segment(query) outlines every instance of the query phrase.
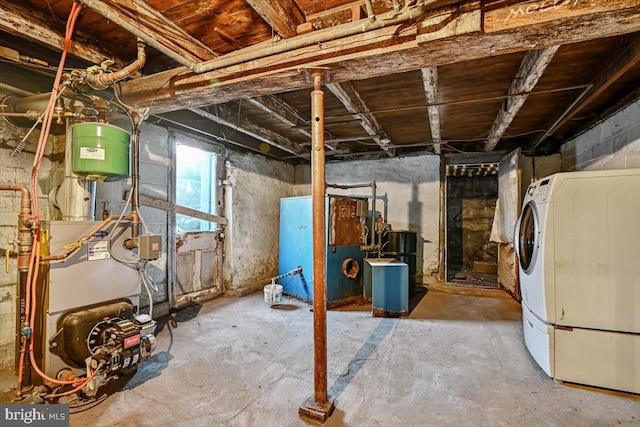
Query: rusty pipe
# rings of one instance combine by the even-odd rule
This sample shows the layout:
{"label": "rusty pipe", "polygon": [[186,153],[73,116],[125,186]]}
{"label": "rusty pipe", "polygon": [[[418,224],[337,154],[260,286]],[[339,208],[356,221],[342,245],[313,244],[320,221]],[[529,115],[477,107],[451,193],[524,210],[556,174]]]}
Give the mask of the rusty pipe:
{"label": "rusty pipe", "polygon": [[5,191],[21,191],[20,211],[18,215],[18,271],[27,271],[29,268],[29,264],[33,243],[33,238],[32,229],[33,221],[31,217],[32,213],[31,202],[31,195],[29,190],[26,186],[15,184],[0,184],[0,190]]}
{"label": "rusty pipe", "polygon": [[116,214],[108,217],[93,229],[86,234],[77,241],[71,244],[65,246],[66,251],[60,254],[56,255],[52,255],[42,256],[41,259],[43,261],[57,261],[66,259],[70,256],[88,240],[95,234],[103,228],[110,222],[119,218]]}
{"label": "rusty pipe", "polygon": [[312,122],[312,202],[313,218],[313,257],[314,295],[313,299],[314,313],[314,394],[317,405],[324,405],[327,401],[327,355],[326,332],[326,247],[325,224],[325,194],[326,190],[325,173],[324,128],[324,94],[321,88],[323,78],[321,73],[313,73],[314,89],[311,94]]}
{"label": "rusty pipe", "polygon": [[145,44],[138,38],[137,48],[138,56],[135,61],[116,72],[108,73],[101,72],[97,74],[88,73],[85,79],[87,84],[92,88],[98,90],[102,90],[117,82],[126,78],[145,65],[146,61]]}

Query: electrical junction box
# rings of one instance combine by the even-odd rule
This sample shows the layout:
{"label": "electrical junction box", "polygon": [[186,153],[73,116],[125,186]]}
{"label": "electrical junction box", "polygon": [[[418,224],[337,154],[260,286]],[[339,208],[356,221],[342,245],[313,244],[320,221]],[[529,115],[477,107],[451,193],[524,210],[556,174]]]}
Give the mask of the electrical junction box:
{"label": "electrical junction box", "polygon": [[162,235],[140,235],[138,238],[138,246],[139,260],[147,261],[148,260],[156,260],[160,257],[161,249],[161,243]]}

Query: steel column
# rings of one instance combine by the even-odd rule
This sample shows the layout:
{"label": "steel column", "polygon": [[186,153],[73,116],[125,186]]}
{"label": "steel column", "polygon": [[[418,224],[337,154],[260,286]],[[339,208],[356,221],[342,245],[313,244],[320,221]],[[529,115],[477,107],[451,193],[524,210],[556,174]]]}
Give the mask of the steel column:
{"label": "steel column", "polygon": [[324,127],[324,94],[321,88],[323,81],[323,74],[316,71],[313,75],[314,89],[311,94],[312,130],[312,151],[311,155],[313,232],[313,266],[314,288],[313,292],[314,322],[314,396],[309,399],[300,407],[299,412],[301,416],[310,418],[324,422],[331,414],[334,408],[332,399],[328,399],[327,392],[327,348],[326,325],[326,241],[325,218],[325,195],[326,191],[325,172]]}
{"label": "steel column", "polygon": [[313,75],[314,81],[314,89],[311,94],[312,120],[312,199],[313,221],[313,249],[314,283],[314,353],[315,367],[314,371],[315,397],[316,403],[321,404],[327,401],[327,364],[326,341],[326,247],[325,224],[325,162],[324,139],[324,94],[321,89],[322,75],[317,73]]}

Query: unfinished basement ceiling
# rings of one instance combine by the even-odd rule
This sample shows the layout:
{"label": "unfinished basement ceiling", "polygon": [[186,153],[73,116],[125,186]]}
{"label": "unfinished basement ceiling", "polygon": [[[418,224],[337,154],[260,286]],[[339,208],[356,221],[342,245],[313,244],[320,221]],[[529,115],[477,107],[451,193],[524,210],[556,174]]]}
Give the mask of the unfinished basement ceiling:
{"label": "unfinished basement ceiling", "polygon": [[[111,57],[118,68],[136,59],[136,32],[156,47],[147,47],[147,63],[140,74],[119,86],[125,101],[152,110],[150,121],[203,134],[224,145],[295,163],[308,162],[310,146],[310,85],[307,81],[310,67],[326,70],[325,103],[326,154],[329,160],[386,157],[421,152],[435,153],[506,152],[519,147],[526,153],[554,153],[566,140],[640,97],[640,1],[620,0],[606,2],[574,1],[454,0],[398,2],[399,10],[394,14],[394,0],[375,0],[370,3],[376,18],[368,18],[366,1],[264,0],[210,0],[206,1],[134,0],[80,0],[84,6],[75,29],[70,67],[85,67]],[[64,30],[72,0],[5,0],[0,7],[1,45],[56,66]],[[6,60],[0,64],[4,84],[36,92],[46,90],[21,75],[34,69]],[[411,12],[411,18],[398,23],[392,20]],[[39,69],[39,75],[51,73],[51,69]]]}

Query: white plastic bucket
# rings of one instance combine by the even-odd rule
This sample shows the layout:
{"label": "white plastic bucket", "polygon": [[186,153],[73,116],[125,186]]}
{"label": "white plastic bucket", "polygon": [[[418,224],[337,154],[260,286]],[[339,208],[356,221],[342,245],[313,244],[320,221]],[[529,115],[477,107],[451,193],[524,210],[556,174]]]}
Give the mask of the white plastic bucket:
{"label": "white plastic bucket", "polygon": [[264,301],[269,304],[278,304],[282,302],[283,287],[282,285],[274,284],[269,284],[264,286],[263,290],[264,294]]}

